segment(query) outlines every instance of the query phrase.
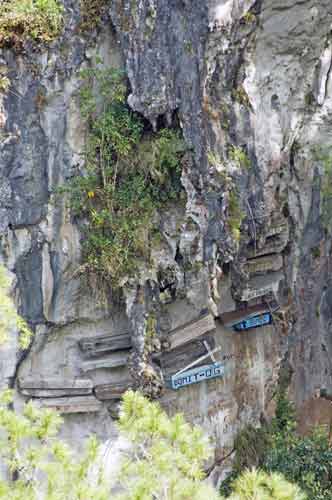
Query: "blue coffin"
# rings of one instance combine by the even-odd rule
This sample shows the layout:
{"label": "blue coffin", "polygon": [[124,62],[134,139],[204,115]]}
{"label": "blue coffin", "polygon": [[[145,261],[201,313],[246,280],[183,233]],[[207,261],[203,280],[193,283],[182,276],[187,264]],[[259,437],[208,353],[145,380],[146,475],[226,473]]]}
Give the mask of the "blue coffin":
{"label": "blue coffin", "polygon": [[201,381],[215,378],[223,376],[224,372],[224,366],[220,363],[213,363],[215,364],[206,365],[194,368],[190,370],[181,373],[181,374],[172,376],[169,382],[170,387],[174,390],[176,390],[186,386],[201,382]]}
{"label": "blue coffin", "polygon": [[272,323],[272,317],[270,313],[265,313],[263,314],[251,317],[236,324],[233,327],[235,331],[241,331],[248,330],[253,328],[257,328],[261,326],[264,326]]}

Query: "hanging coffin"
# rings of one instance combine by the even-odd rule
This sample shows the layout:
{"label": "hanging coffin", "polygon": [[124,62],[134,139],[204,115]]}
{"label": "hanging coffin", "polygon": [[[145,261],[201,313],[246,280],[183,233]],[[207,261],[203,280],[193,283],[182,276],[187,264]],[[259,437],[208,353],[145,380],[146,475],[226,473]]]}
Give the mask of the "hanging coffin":
{"label": "hanging coffin", "polygon": [[251,317],[233,325],[234,330],[240,332],[238,331],[243,331],[271,324],[272,322],[272,316],[270,312],[268,312],[263,314]]}
{"label": "hanging coffin", "polygon": [[179,373],[172,376],[169,382],[170,387],[174,390],[180,389],[180,388],[207,380],[215,378],[222,377],[224,373],[224,366],[219,362],[208,365],[206,365],[194,368],[190,370]]}

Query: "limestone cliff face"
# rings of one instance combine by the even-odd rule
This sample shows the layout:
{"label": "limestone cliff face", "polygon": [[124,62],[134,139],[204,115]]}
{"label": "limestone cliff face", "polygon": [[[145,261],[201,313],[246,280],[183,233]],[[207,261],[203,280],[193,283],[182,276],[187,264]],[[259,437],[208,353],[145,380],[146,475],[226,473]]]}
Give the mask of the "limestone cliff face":
{"label": "limestone cliff face", "polygon": [[[28,46],[20,55],[8,49],[0,51],[0,64],[11,80],[10,91],[0,94],[0,251],[3,260],[15,279],[15,293],[19,310],[36,332],[30,351],[21,353],[14,342],[0,355],[2,384],[14,384],[21,396],[33,397],[66,413],[64,433],[77,440],[95,429],[103,440],[113,435],[117,401],[123,385],[134,383],[158,396],[169,412],[181,410],[193,421],[202,423],[215,440],[217,464],[232,447],[232,439],[239,428],[249,422],[257,423],[274,410],[271,400],[281,370],[291,372],[290,389],[299,410],[312,414],[319,390],[332,391],[332,370],[330,250],[331,238],[322,221],[324,166],[316,151],[332,146],[332,41],[331,34],[332,6],[330,0],[256,0],[110,0],[98,31],[83,35],[77,28],[80,18],[78,1],[65,0],[66,26],[63,35],[47,49],[34,53]],[[85,129],[78,105],[79,70],[92,64],[95,55],[100,55],[106,66],[124,66],[130,81],[129,105],[151,122],[154,128],[179,120],[186,141],[193,151],[193,159],[185,164],[181,179],[187,195],[186,207],[176,207],[160,217],[161,240],[153,249],[153,265],[123,285],[122,299],[104,308],[75,272],[80,262],[81,237],[76,221],[72,219],[65,200],[55,202],[53,191],[72,176],[76,165],[82,163]],[[219,358],[225,362],[225,377],[174,391],[166,388],[163,379],[202,353],[201,338],[221,347]],[[273,324],[238,334],[227,326],[227,313],[258,309],[268,296],[268,306],[276,302],[281,306]],[[214,327],[203,329],[203,335],[172,352],[168,349],[173,330],[191,321],[193,336],[207,310]],[[243,217],[239,239],[232,223],[234,197]],[[154,343],[148,346],[147,324],[152,311],[157,320]],[[91,337],[104,337],[97,344]]]}

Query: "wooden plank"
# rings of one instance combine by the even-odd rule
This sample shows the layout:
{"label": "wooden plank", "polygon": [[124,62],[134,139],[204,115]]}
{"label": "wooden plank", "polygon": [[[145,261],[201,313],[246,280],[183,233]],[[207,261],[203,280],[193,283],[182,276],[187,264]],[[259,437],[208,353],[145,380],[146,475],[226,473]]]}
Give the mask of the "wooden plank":
{"label": "wooden plank", "polygon": [[98,400],[102,401],[115,400],[121,399],[122,396],[125,391],[132,386],[132,381],[126,380],[127,381],[113,383],[103,384],[96,386],[94,390],[94,393]]}
{"label": "wooden plank", "polygon": [[216,327],[214,319],[211,314],[207,314],[199,319],[181,326],[174,330],[170,332],[168,338],[170,345],[170,350],[174,349],[180,346],[188,343],[197,338],[214,331]]}
{"label": "wooden plank", "polygon": [[173,375],[170,380],[170,385],[173,390],[177,390],[186,386],[194,384],[207,380],[223,376],[224,372],[224,366],[220,363],[213,363],[215,364],[206,365],[194,368],[190,370],[181,373]]}
{"label": "wooden plank", "polygon": [[[175,371],[190,363],[206,353],[206,348],[205,348],[202,340],[196,340],[189,343],[184,346],[181,346],[171,351],[164,352],[159,356],[161,367],[164,372],[168,373],[170,370]],[[205,340],[207,340],[212,350],[215,346],[215,341],[213,335],[209,335],[204,337]]]}
{"label": "wooden plank", "polygon": [[124,366],[128,363],[129,356],[128,351],[124,353],[114,353],[114,355],[106,358],[88,361],[82,363],[81,368],[83,372],[86,372],[94,370],[103,369],[109,369],[116,368]]}
{"label": "wooden plank", "polygon": [[46,379],[18,378],[18,387],[20,392],[25,396],[46,398],[51,397],[86,395],[92,394],[93,388],[93,384],[91,380],[85,379],[64,379],[54,378]]}
{"label": "wooden plank", "polygon": [[130,349],[132,345],[131,340],[131,336],[128,334],[123,334],[121,335],[113,336],[109,335],[96,337],[85,338],[80,340],[78,343],[81,349],[87,357],[92,357],[99,356],[105,353],[110,352],[127,349]]}
{"label": "wooden plank", "polygon": [[267,256],[262,256],[258,258],[254,258],[247,261],[246,268],[250,275],[269,272],[279,271],[283,266],[283,260],[281,254],[274,254]]}
{"label": "wooden plank", "polygon": [[51,409],[63,414],[86,413],[96,412],[100,411],[103,407],[102,403],[96,399],[93,395],[89,396],[81,396],[66,398],[58,398],[46,399],[41,402],[41,406],[45,408]]}

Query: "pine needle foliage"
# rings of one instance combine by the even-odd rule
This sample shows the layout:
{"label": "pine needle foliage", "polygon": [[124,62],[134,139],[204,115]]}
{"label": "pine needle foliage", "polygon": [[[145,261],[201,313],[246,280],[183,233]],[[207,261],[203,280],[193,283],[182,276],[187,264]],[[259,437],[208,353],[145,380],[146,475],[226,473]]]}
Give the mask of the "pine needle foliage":
{"label": "pine needle foliage", "polygon": [[94,68],[85,70],[81,73],[82,85],[80,94],[81,112],[88,125],[88,131],[85,152],[85,166],[62,191],[68,191],[73,215],[87,222],[83,227],[84,236],[83,249],[83,270],[91,273],[98,278],[97,282],[108,282],[115,288],[119,286],[123,278],[137,274],[140,262],[149,262],[151,249],[151,232],[159,231],[154,222],[154,216],[157,211],[166,207],[168,203],[179,199],[182,189],[180,180],[181,172],[181,161],[186,149],[184,142],[178,130],[164,129],[155,134],[145,133],[142,119],[128,108],[126,101],[127,88],[123,73],[114,69],[106,69],[99,65]]}
{"label": "pine needle foliage", "polygon": [[124,459],[115,485],[104,476],[104,469],[97,440],[93,437],[88,440],[84,450],[79,456],[66,444],[57,438],[62,419],[52,410],[38,408],[31,401],[25,405],[21,414],[13,410],[13,391],[5,391],[0,398],[0,468],[9,475],[0,478],[0,500],[81,500],[207,500],[216,500],[220,498],[214,490],[204,482],[203,463],[210,455],[211,449],[201,430],[186,423],[181,414],[170,419],[157,403],[152,403],[138,392],[128,391],[123,398],[119,423],[119,431],[130,443],[129,451]]}
{"label": "pine needle foliage", "polygon": [[[98,455],[98,443],[95,438],[89,439],[83,452],[79,457],[72,451],[68,445],[56,438],[62,419],[52,410],[38,408],[30,402],[25,405],[22,414],[16,413],[12,408],[12,400],[13,396],[11,391],[5,391],[0,398],[0,465],[3,471],[7,471],[7,480],[3,475],[0,480],[0,499],[11,500],[110,500],[109,489],[103,477],[101,468],[96,469],[96,462]],[[93,466],[95,471],[95,476],[92,481],[90,471]]]}
{"label": "pine needle foliage", "polygon": [[229,499],[230,500],[305,500],[307,499],[306,495],[302,492],[298,486],[287,481],[281,474],[275,473],[269,474],[260,470],[252,469],[244,472],[237,478],[233,485],[233,492]]}
{"label": "pine needle foliage", "polygon": [[207,440],[200,429],[185,422],[184,417],[179,413],[170,419],[157,402],[151,402],[137,392],[128,391],[124,396],[120,415],[119,426],[120,431],[130,442],[132,446],[123,464],[120,476],[120,482],[124,492],[120,495],[119,500],[190,500],[211,500],[219,498],[217,494],[210,486],[203,482],[204,477],[203,468],[204,461],[210,457],[211,449]]}
{"label": "pine needle foliage", "polygon": [[8,339],[9,332],[12,330],[18,330],[20,333],[19,343],[21,348],[25,349],[29,346],[32,335],[32,333],[24,319],[19,316],[10,295],[10,281],[7,273],[4,267],[0,264],[0,345],[4,344]]}

